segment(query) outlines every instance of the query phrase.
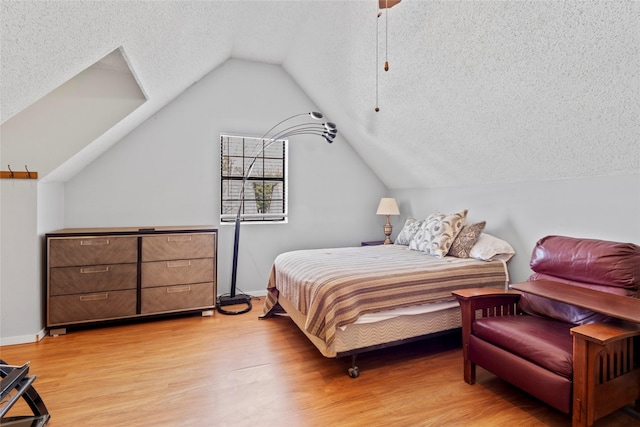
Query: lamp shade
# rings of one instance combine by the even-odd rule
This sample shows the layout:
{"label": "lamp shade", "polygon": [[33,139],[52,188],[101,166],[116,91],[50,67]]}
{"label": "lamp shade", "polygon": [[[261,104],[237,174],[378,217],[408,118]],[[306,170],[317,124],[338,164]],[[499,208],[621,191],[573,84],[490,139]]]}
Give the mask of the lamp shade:
{"label": "lamp shade", "polygon": [[381,198],[380,202],[378,206],[376,214],[379,215],[399,215],[400,213],[395,198]]}

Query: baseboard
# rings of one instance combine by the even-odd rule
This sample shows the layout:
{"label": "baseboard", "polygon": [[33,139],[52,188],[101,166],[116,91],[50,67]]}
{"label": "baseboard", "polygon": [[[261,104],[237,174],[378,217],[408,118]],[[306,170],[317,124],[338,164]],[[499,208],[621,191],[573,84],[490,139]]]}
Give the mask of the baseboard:
{"label": "baseboard", "polygon": [[47,335],[46,329],[43,329],[34,335],[27,335],[8,337],[0,337],[0,346],[5,346],[22,344],[39,342],[41,340]]}
{"label": "baseboard", "polygon": [[257,297],[262,297],[267,295],[267,291],[265,288],[265,290],[255,291],[251,291],[250,293],[246,293],[248,294]]}

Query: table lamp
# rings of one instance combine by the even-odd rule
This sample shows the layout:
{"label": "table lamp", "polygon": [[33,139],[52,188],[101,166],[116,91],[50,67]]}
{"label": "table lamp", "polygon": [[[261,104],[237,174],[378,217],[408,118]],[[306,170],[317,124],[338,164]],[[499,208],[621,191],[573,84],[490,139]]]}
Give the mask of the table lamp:
{"label": "table lamp", "polygon": [[395,198],[381,198],[380,202],[378,206],[376,214],[379,215],[386,215],[386,223],[384,227],[385,239],[384,244],[391,244],[393,243],[390,238],[392,231],[392,226],[390,222],[390,215],[399,215],[400,213]]}

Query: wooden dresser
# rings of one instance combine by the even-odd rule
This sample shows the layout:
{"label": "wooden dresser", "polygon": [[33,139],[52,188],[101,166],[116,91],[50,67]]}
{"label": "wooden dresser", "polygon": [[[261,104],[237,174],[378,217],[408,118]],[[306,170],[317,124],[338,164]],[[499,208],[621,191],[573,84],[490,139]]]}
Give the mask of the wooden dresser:
{"label": "wooden dresser", "polygon": [[46,278],[47,288],[46,311],[46,325],[52,335],[66,333],[66,326],[187,311],[203,310],[203,315],[213,313],[216,297],[217,259],[217,229],[208,227],[157,227],[153,228],[112,228],[64,229],[46,234]]}

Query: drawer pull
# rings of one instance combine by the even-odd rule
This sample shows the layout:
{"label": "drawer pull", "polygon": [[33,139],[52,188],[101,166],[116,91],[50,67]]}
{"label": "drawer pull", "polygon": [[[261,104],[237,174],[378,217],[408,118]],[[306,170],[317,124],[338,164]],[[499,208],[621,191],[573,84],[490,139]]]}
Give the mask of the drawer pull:
{"label": "drawer pull", "polygon": [[191,265],[191,261],[187,261],[177,261],[167,262],[167,268],[173,268],[186,267],[190,267]]}
{"label": "drawer pull", "polygon": [[81,274],[100,273],[104,273],[109,272],[109,267],[107,266],[104,266],[100,267],[84,267],[80,268],[80,272]]}
{"label": "drawer pull", "polygon": [[168,236],[167,239],[168,242],[175,242],[190,241],[192,240],[191,236]]}
{"label": "drawer pull", "polygon": [[102,294],[97,294],[81,295],[80,297],[80,301],[92,301],[107,300],[108,298],[108,293],[100,293]]}
{"label": "drawer pull", "polygon": [[91,239],[89,240],[81,240],[80,243],[81,246],[90,246],[105,245],[109,245],[111,240],[107,239]]}
{"label": "drawer pull", "polygon": [[176,286],[168,287],[167,289],[167,293],[176,293],[189,292],[191,291],[191,287],[187,285],[188,286]]}

